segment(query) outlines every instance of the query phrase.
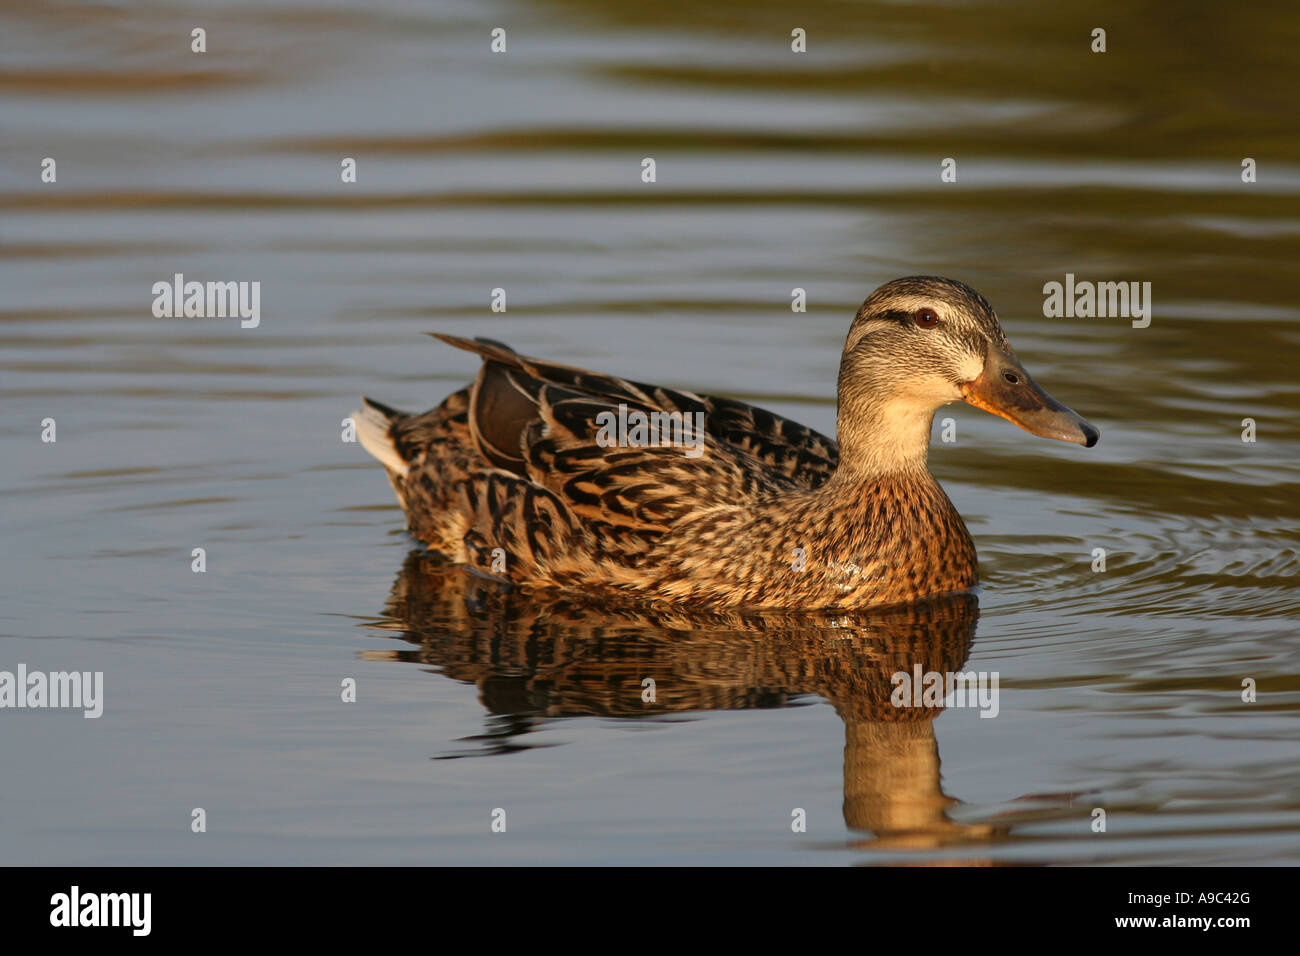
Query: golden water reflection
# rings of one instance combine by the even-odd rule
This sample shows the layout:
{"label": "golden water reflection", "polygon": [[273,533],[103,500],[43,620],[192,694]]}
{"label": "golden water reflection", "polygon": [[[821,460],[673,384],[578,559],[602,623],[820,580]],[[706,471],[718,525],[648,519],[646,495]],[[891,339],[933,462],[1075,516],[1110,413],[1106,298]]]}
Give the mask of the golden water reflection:
{"label": "golden water reflection", "polygon": [[[961,822],[950,813],[961,802],[944,791],[934,723],[944,706],[895,706],[896,673],[961,673],[974,640],[979,600],[969,593],[867,613],[701,611],[600,606],[549,600],[506,590],[417,551],[407,558],[376,628],[398,632],[413,648],[366,652],[367,659],[408,661],[434,667],[441,675],[478,686],[481,704],[497,719],[479,754],[528,749],[526,735],[547,719],[578,716],[642,719],[699,711],[780,707],[808,694],[829,700],[844,724],[843,819],[850,830],[870,834],[852,840],[861,849],[921,850],[998,840],[1010,834],[1010,822]],[[648,681],[653,681],[653,700],[648,700]],[[963,858],[965,864],[988,862]]]}

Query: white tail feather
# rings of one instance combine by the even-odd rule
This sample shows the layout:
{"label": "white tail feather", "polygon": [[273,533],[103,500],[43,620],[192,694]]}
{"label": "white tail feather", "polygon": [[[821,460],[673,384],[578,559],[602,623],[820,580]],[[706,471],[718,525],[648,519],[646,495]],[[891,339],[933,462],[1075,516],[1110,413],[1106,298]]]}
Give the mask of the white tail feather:
{"label": "white tail feather", "polygon": [[357,435],[364,449],[391,471],[403,476],[408,473],[409,465],[399,454],[389,434],[392,419],[385,414],[367,403],[351,414],[356,425]]}

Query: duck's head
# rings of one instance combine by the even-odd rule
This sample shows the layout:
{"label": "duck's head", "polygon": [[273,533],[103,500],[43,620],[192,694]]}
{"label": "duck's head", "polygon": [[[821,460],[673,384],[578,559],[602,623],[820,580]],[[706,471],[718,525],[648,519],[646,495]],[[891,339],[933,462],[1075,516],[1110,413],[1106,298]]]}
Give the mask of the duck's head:
{"label": "duck's head", "polygon": [[1002,417],[1038,436],[1095,446],[1100,431],[1046,393],[1027,373],[1007,341],[993,309],[984,297],[964,283],[942,277],[918,276],[897,279],[879,287],[867,298],[851,326],[842,359],[839,380],[839,419],[841,451],[853,451],[845,444],[870,446],[871,457],[914,457],[914,444],[920,440],[922,462],[935,409],[958,399]]}

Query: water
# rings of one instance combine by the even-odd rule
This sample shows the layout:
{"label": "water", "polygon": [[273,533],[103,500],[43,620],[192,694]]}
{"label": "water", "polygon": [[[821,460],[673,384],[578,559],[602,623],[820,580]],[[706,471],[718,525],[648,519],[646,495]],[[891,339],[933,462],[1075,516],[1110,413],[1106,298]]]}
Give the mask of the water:
{"label": "water", "polygon": [[[1297,751],[1300,392],[1294,371],[1300,243],[1300,141],[1291,117],[1299,23],[1286,6],[1254,5],[1248,14],[1066,5],[765,4],[395,3],[371,6],[276,4],[63,5],[4,10],[0,34],[0,347],[3,351],[0,669],[104,671],[106,712],[0,711],[0,863],[42,863],[1297,863],[1300,859]],[[837,360],[852,311],[876,284],[913,272],[955,275],[985,292],[1036,379],[1103,430],[1094,450],[1045,442],[964,406],[948,408],[960,440],[934,444],[930,464],[969,523],[985,579],[978,601],[868,618],[644,615],[520,602],[418,559],[379,466],[339,433],[362,391],[403,408],[428,408],[473,375],[474,360],[419,333],[488,334],[534,354],[650,381],[744,398],[831,433]],[[959,707],[905,721],[887,703],[889,673],[914,665],[999,672],[998,717]],[[154,319],[150,288],[174,275],[262,282],[262,321]],[[1154,320],[1043,318],[1042,285],[1065,277],[1152,282]],[[1110,51],[1090,53],[1089,31],[1104,22]],[[788,52],[792,27],[808,30],[808,54]],[[339,182],[342,157],[358,159],[358,183]],[[507,54],[487,51],[494,26],[507,28]],[[202,25],[209,52],[189,52],[190,29]],[[808,313],[790,313],[793,287],[807,289]],[[944,157],[958,160],[958,182],[939,182]],[[509,312],[488,311],[495,287],[507,289]],[[640,701],[643,677],[657,679],[655,706]],[[57,184],[38,177],[45,156],[57,159]],[[1257,160],[1258,182],[1241,182],[1242,158]],[[645,156],[657,159],[657,183],[640,182]],[[57,420],[57,443],[40,441],[42,419]],[[191,833],[193,808],[206,810],[207,833]]]}

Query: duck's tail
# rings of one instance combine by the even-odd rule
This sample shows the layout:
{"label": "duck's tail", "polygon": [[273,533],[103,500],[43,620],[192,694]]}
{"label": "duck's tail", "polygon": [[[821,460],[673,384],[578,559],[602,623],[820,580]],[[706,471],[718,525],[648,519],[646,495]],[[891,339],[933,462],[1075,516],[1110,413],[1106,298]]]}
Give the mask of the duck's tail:
{"label": "duck's tail", "polygon": [[400,476],[405,476],[409,470],[409,464],[398,449],[393,430],[394,423],[408,416],[402,412],[363,396],[363,407],[352,413],[358,439],[365,450],[383,464],[386,469]]}

